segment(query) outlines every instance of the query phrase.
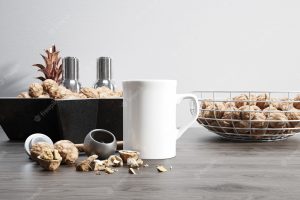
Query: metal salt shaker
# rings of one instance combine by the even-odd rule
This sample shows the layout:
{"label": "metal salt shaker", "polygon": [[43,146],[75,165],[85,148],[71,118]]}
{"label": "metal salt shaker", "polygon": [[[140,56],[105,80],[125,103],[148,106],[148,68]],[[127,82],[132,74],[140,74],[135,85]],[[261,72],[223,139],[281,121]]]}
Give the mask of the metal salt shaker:
{"label": "metal salt shaker", "polygon": [[112,80],[112,75],[111,58],[109,57],[99,57],[97,60],[97,81],[94,86],[94,88],[96,88],[100,87],[105,86],[112,90],[114,90],[115,89],[114,84],[113,85],[111,78]]}
{"label": "metal salt shaker", "polygon": [[74,57],[64,57],[62,61],[63,74],[62,81],[62,85],[73,92],[79,92],[81,88],[81,85],[79,81],[79,62],[78,58]]}

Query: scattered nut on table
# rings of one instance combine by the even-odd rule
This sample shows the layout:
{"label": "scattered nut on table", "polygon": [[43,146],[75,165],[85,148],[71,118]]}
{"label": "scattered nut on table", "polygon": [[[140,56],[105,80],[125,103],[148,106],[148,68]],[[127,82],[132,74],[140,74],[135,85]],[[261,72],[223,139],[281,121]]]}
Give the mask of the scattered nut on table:
{"label": "scattered nut on table", "polygon": [[68,140],[60,140],[54,144],[54,148],[58,150],[58,151],[62,157],[62,163],[69,165],[71,165],[75,163],[78,158],[79,154],[78,150],[75,145],[75,144]]}

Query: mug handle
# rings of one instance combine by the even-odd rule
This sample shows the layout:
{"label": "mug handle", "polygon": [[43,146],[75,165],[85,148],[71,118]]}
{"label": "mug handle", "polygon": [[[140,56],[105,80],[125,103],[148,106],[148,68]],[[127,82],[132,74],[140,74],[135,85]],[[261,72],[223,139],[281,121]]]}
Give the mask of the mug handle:
{"label": "mug handle", "polygon": [[193,107],[194,110],[196,106],[196,112],[191,112],[193,116],[193,120],[191,121],[186,125],[179,128],[177,128],[177,139],[179,139],[188,128],[197,120],[199,113],[199,104],[196,96],[192,94],[177,94],[177,104],[180,104],[183,100],[187,99],[191,99],[194,106]]}

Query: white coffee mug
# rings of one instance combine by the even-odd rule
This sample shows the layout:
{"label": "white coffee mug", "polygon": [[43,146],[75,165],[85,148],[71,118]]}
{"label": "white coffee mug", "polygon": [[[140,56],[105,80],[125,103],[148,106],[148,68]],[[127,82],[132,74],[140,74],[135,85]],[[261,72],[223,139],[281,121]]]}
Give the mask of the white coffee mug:
{"label": "white coffee mug", "polygon": [[[123,81],[123,90],[124,94],[123,103],[123,129],[124,149],[139,151],[142,159],[162,159],[171,158],[176,156],[176,141],[196,120],[199,113],[199,105],[196,96],[192,94],[176,94],[177,80],[131,80],[127,81]],[[191,99],[196,106],[196,112],[193,113],[193,120],[186,125],[180,128],[176,128],[176,105],[185,99]]]}

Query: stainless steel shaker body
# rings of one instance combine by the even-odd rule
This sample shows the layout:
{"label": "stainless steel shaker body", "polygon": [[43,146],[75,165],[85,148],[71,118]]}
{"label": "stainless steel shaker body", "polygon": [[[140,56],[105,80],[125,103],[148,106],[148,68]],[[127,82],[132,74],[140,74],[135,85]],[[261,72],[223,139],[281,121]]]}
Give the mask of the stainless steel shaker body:
{"label": "stainless steel shaker body", "polygon": [[75,57],[66,57],[62,59],[63,73],[62,79],[63,77],[62,84],[63,86],[70,90],[74,92],[79,92],[81,88],[81,85],[79,81],[79,60]]}
{"label": "stainless steel shaker body", "polygon": [[107,57],[99,57],[97,60],[97,80],[94,86],[94,88],[96,88],[104,86],[110,88],[108,89],[114,90],[115,88],[113,83],[112,82],[112,71],[111,62],[111,58]]}

